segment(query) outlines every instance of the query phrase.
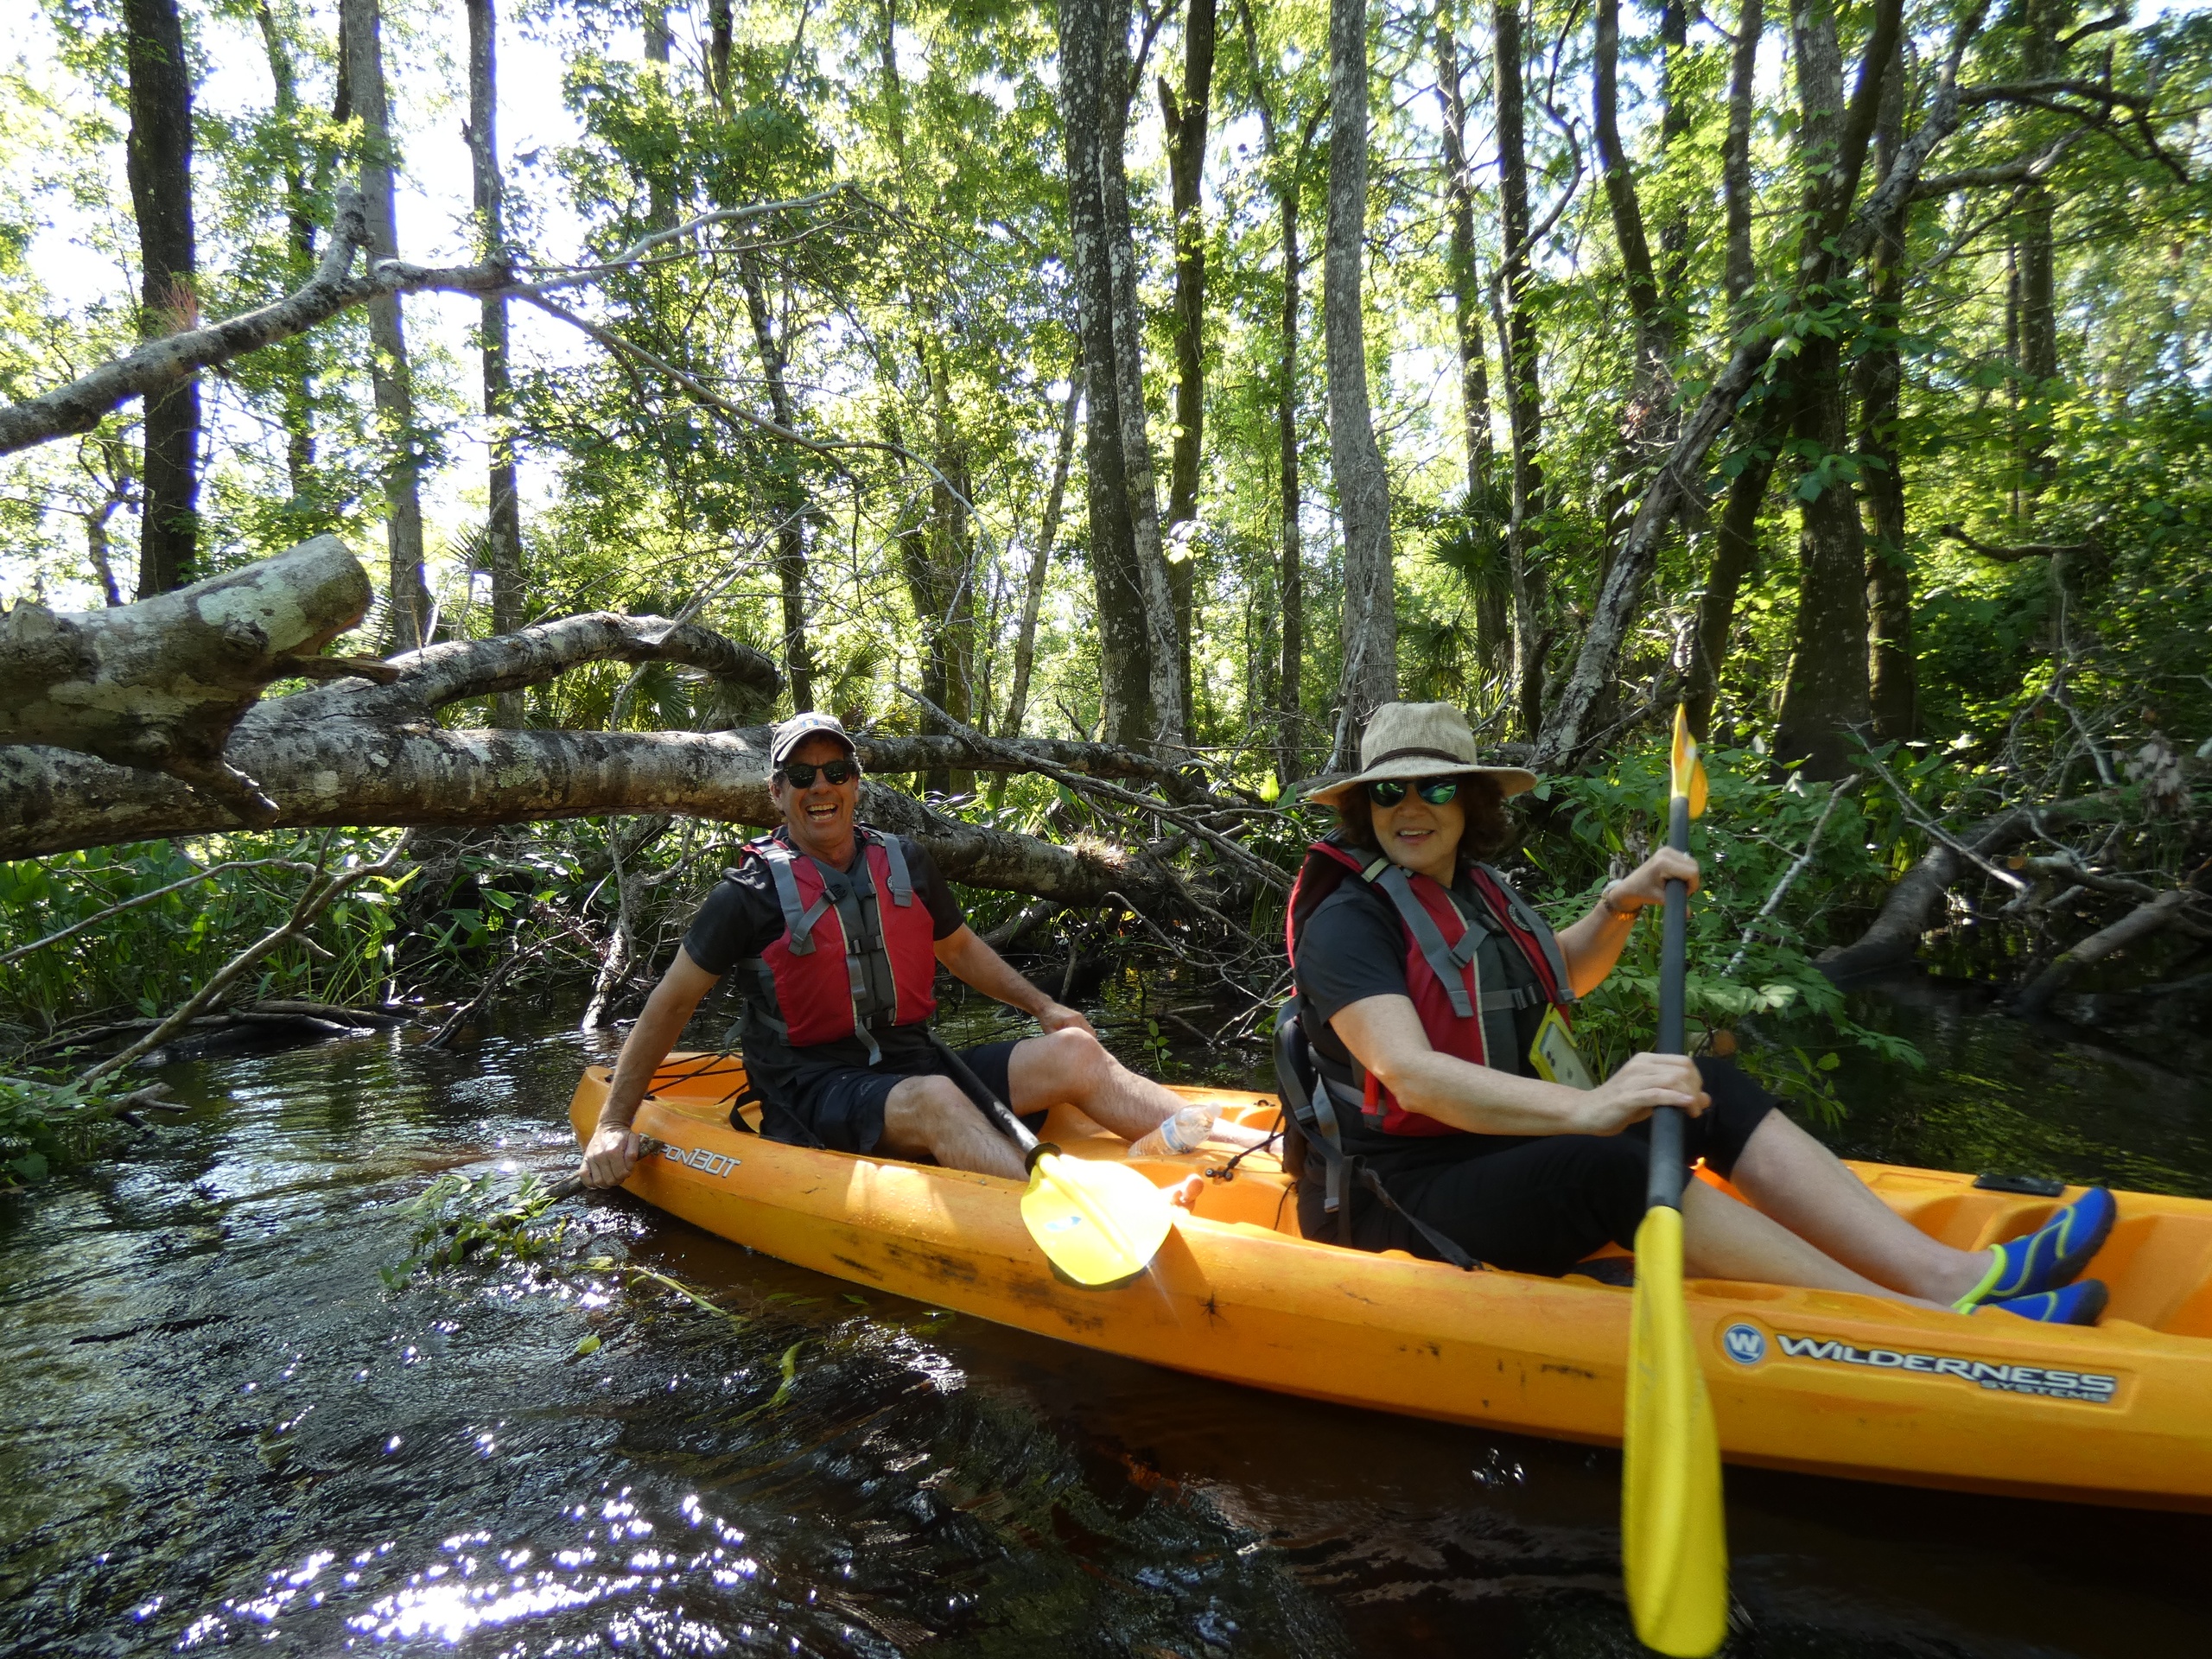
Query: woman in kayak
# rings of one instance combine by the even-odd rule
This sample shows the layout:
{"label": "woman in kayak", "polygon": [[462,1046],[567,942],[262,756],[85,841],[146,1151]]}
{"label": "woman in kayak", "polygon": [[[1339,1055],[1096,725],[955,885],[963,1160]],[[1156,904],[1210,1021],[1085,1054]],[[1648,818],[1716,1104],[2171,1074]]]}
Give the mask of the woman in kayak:
{"label": "woman in kayak", "polygon": [[[1391,703],[1377,710],[1363,740],[1360,772],[1311,793],[1338,809],[1340,827],[1311,850],[1291,905],[1294,965],[1301,1015],[1323,1086],[1316,1130],[1325,1141],[1300,1188],[1305,1234],[1437,1257],[1428,1230],[1497,1268],[1559,1275],[1609,1242],[1630,1248],[1644,1206],[1649,1113],[1662,1104],[1686,1109],[1686,1154],[1730,1179],[1749,1206],[1693,1179],[1682,1196],[1687,1268],[1693,1275],[1873,1294],[1967,1312],[1985,1305],[2048,1322],[2093,1324],[2107,1300],[2102,1284],[2077,1278],[2112,1228],[2113,1200],[2097,1188],[2027,1236],[1977,1252],[1947,1247],[1891,1211],[1745,1074],[1724,1059],[1637,1053],[1601,1084],[1583,1074],[1569,1034],[1572,1007],[1611,971],[1643,908],[1661,905],[1669,879],[1698,887],[1696,861],[1663,848],[1606,888],[1588,914],[1557,935],[1482,859],[1503,850],[1512,836],[1503,801],[1537,783],[1525,769],[1482,766],[1465,718],[1452,705]],[[1386,1205],[1340,1173],[1363,1162],[1395,1202]]]}

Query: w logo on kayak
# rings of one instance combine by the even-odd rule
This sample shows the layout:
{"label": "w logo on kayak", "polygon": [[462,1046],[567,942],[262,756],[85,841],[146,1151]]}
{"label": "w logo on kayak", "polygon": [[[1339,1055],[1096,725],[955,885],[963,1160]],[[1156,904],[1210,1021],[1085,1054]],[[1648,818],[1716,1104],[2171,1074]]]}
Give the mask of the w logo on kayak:
{"label": "w logo on kayak", "polygon": [[1764,1333],[1756,1326],[1746,1323],[1738,1323],[1727,1328],[1723,1334],[1723,1341],[1729,1356],[1738,1363],[1746,1365],[1756,1364],[1766,1356],[1767,1342]]}

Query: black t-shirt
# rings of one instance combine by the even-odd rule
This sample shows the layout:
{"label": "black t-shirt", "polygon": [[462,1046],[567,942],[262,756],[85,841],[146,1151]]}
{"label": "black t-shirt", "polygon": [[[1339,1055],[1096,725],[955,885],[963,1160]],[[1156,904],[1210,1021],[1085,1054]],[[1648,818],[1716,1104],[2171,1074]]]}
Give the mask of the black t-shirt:
{"label": "black t-shirt", "polygon": [[[766,863],[751,856],[728,873],[701,906],[683,941],[683,950],[699,968],[716,976],[725,975],[740,962],[759,957],[784,933],[786,925]],[[776,1042],[748,1022],[744,1041],[749,1081],[763,1099],[778,1105],[789,1104],[794,1086],[811,1072],[870,1065],[867,1046],[856,1035],[797,1050]],[[901,836],[899,839],[915,893],[931,915],[934,938],[943,941],[965,926],[964,913],[930,855],[915,842]],[[921,1024],[876,1032],[882,1058],[878,1065],[892,1071],[926,1069],[933,1056]],[[861,870],[863,855],[856,836],[853,871]]]}
{"label": "black t-shirt", "polygon": [[[1379,995],[1408,996],[1406,930],[1387,893],[1350,873],[1308,918],[1296,948],[1295,978],[1303,1007],[1306,1033],[1322,1077],[1328,1083],[1345,1150],[1367,1159],[1384,1172],[1418,1164],[1456,1161],[1505,1138],[1459,1133],[1440,1136],[1391,1135],[1367,1127],[1360,1112],[1361,1089],[1351,1053],[1328,1024],[1343,1007]],[[1452,890],[1464,916],[1480,918],[1485,910],[1471,879],[1463,873]],[[1537,982],[1515,949],[1503,952],[1516,984]],[[1525,1073],[1525,1041],[1501,1069]]]}

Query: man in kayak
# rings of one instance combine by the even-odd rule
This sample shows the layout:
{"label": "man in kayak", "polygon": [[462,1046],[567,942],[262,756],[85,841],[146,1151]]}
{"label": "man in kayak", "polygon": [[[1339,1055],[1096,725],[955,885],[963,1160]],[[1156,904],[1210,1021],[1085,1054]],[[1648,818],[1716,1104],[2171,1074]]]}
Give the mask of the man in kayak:
{"label": "man in kayak", "polygon": [[[1694,859],[1663,848],[1606,888],[1588,914],[1558,934],[1485,863],[1512,839],[1503,801],[1536,785],[1525,769],[1482,766],[1465,718],[1452,705],[1392,703],[1377,710],[1362,742],[1360,772],[1310,794],[1338,808],[1339,828],[1312,849],[1291,901],[1294,982],[1321,1088],[1307,1132],[1315,1154],[1300,1192],[1306,1236],[1438,1257],[1431,1231],[1497,1268],[1559,1275],[1608,1242],[1630,1248],[1644,1205],[1649,1113],[1660,1104],[1686,1109],[1686,1153],[1730,1180],[1749,1205],[1693,1179],[1682,1197],[1687,1270],[1700,1276],[1875,1294],[1967,1312],[1986,1305],[2047,1322],[2094,1323],[2107,1300],[2102,1283],[2077,1277],[2108,1234],[2115,1214],[2110,1193],[2096,1188],[2030,1236],[1977,1252],[1945,1246],[1891,1211],[1746,1075],[1726,1060],[1637,1053],[1601,1084],[1584,1073],[1570,1038],[1572,1010],[1613,968],[1642,910],[1662,904],[1667,880],[1700,881]],[[1362,1163],[1379,1179],[1389,1203],[1346,1176]]]}
{"label": "man in kayak", "polygon": [[927,1156],[948,1166],[1020,1179],[1023,1158],[948,1075],[927,1034],[938,963],[972,987],[1035,1017],[1045,1035],[966,1051],[967,1065],[1019,1113],[1069,1103],[1106,1128],[1133,1141],[1153,1130],[1183,1103],[1166,1090],[1128,1071],[1103,1048],[1085,1016],[1041,993],[973,931],[929,854],[914,842],[855,822],[861,771],[852,741],[835,716],[810,712],[779,725],[770,744],[771,794],[785,821],[774,834],[753,842],[706,900],[621,1049],[597,1128],[584,1153],[583,1178],[594,1187],[619,1185],[640,1155],[631,1126],[645,1088],[709,988],[735,970],[743,1001],[741,1041],[749,1084],[763,1102],[762,1133],[785,1142],[911,1159]]}

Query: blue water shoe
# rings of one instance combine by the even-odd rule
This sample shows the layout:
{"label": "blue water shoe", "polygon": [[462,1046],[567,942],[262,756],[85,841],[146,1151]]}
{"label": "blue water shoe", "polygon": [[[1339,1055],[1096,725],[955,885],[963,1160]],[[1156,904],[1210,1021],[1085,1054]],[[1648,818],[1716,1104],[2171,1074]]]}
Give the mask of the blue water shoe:
{"label": "blue water shoe", "polygon": [[2094,1186],[2032,1233],[1994,1246],[1993,1265],[1980,1284],[1954,1305],[1959,1312],[1971,1312],[1975,1306],[2028,1297],[2071,1284],[2103,1245],[2116,1219],[2116,1204],[2108,1190]]}
{"label": "blue water shoe", "polygon": [[2077,1325],[2094,1325],[2107,1306],[2107,1288],[2101,1281],[2088,1278],[2059,1289],[2008,1299],[1986,1301],[1970,1311],[1998,1310],[2039,1322]]}

